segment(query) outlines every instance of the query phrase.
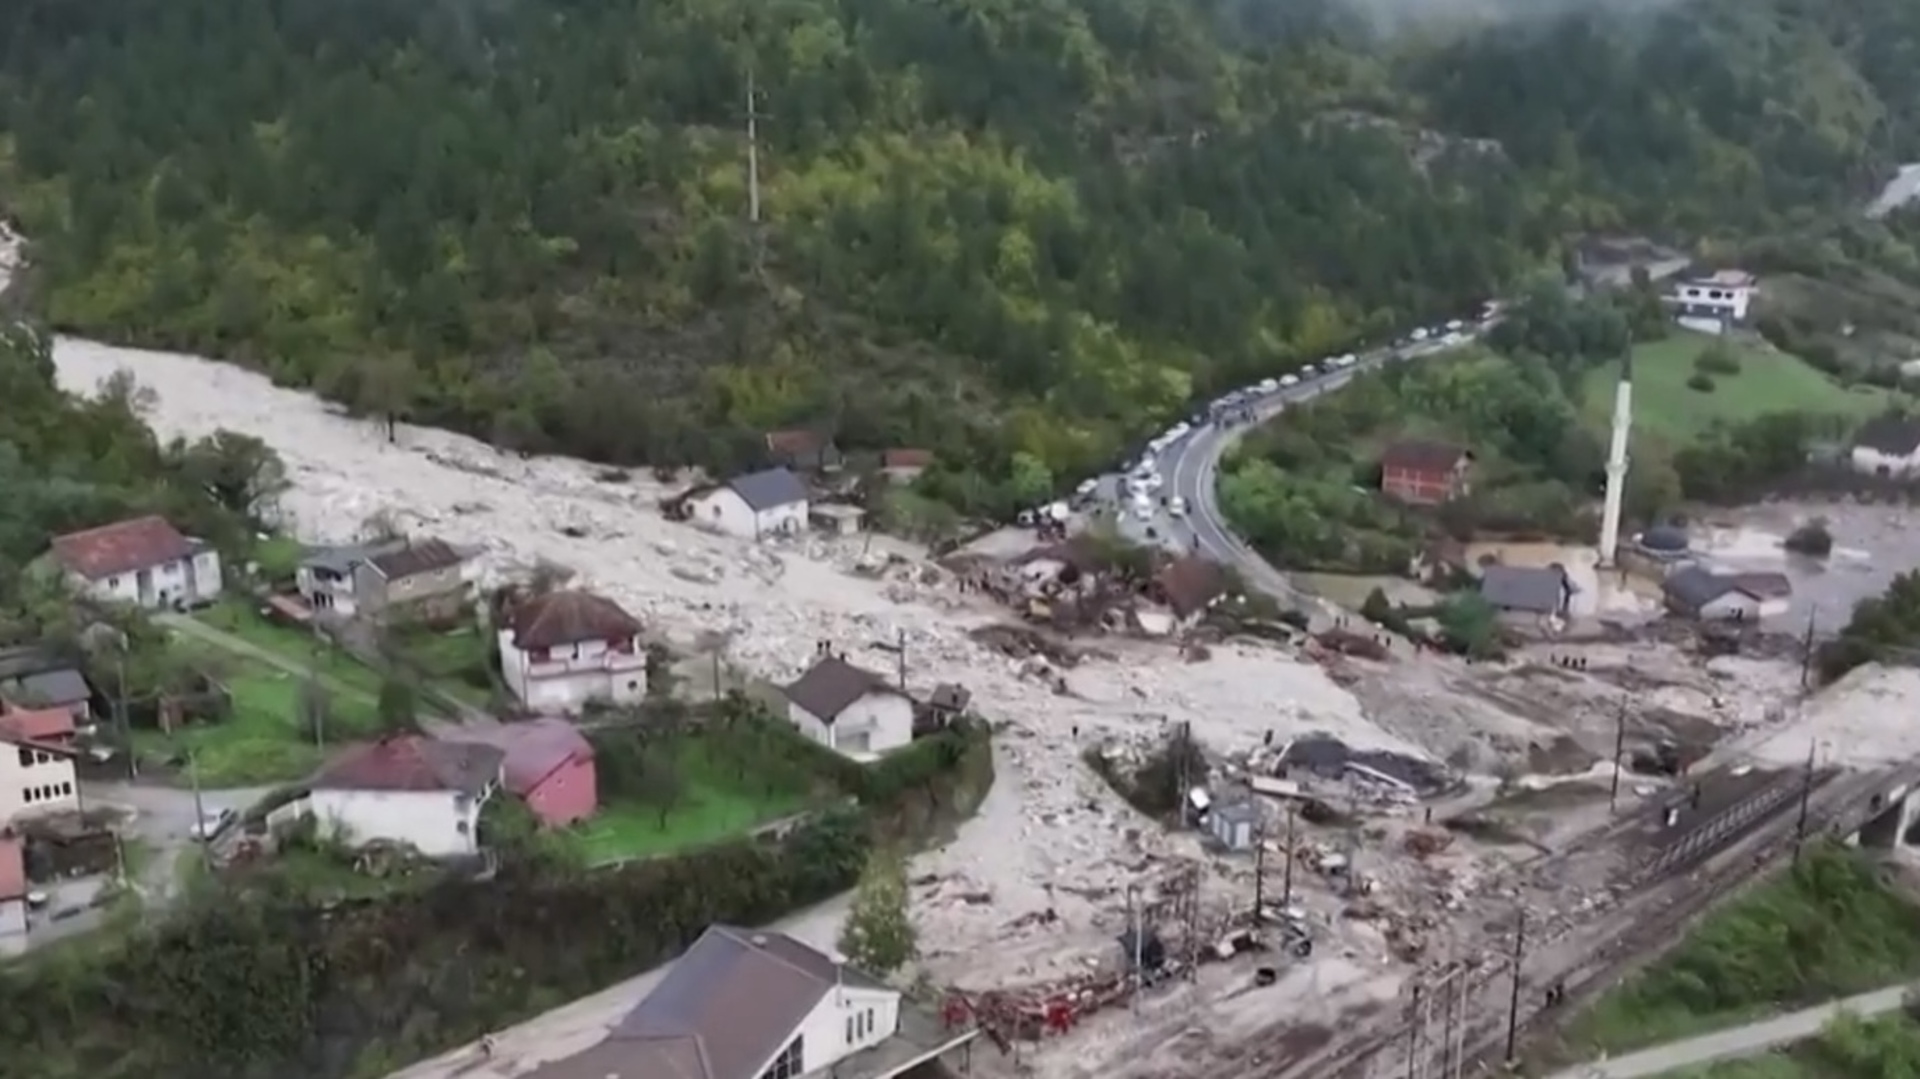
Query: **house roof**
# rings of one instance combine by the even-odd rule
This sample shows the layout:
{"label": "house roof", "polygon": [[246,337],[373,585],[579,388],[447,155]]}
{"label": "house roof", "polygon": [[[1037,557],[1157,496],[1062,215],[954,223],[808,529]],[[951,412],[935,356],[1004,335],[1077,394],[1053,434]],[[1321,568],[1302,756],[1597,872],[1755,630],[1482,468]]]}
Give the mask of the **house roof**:
{"label": "house roof", "polygon": [[1857,448],[1871,449],[1890,456],[1909,456],[1920,448],[1920,419],[1898,416],[1880,416],[1869,421],[1856,433],[1853,444]]}
{"label": "house roof", "polygon": [[579,590],[561,590],[528,597],[516,603],[508,620],[515,645],[521,649],[548,648],[585,642],[623,639],[638,635],[644,628],[634,617],[613,601],[593,593]]}
{"label": "house roof", "polygon": [[1413,439],[1395,442],[1386,448],[1381,457],[1381,465],[1386,468],[1419,472],[1450,472],[1463,460],[1472,457],[1469,452],[1461,447],[1430,440]]}
{"label": "house roof", "polygon": [[52,555],[62,567],[91,581],[148,568],[190,556],[197,546],[161,516],[150,515],[56,537],[52,542]]}
{"label": "house roof", "polygon": [[25,863],[24,841],[8,831],[0,834],[0,902],[23,899],[29,891]]}
{"label": "house roof", "polygon": [[1700,277],[1692,278],[1689,283],[1714,287],[1733,288],[1749,287],[1755,283],[1755,276],[1748,272],[1736,269],[1722,269]]}
{"label": "house roof", "polygon": [[92,691],[82,675],[72,668],[61,668],[13,677],[0,677],[0,699],[27,705],[69,705],[91,699]]}
{"label": "house roof", "polygon": [[76,732],[72,714],[64,708],[32,709],[10,708],[0,715],[0,730],[12,737],[34,741],[50,741],[70,737]]}
{"label": "house roof", "polygon": [[466,561],[466,555],[445,541],[431,538],[418,541],[402,540],[397,546],[371,556],[367,560],[370,565],[388,579],[397,579],[458,566]]}
{"label": "house roof", "polygon": [[0,679],[15,678],[52,671],[71,666],[52,651],[42,645],[20,645],[0,648]]}
{"label": "house roof", "polygon": [[513,793],[524,796],[532,791],[564,764],[577,757],[591,759],[594,747],[573,724],[559,718],[543,717],[527,721],[508,723],[468,723],[449,735],[450,740],[493,746],[504,753],[504,784]]}
{"label": "house roof", "polygon": [[1791,581],[1782,573],[1717,573],[1698,566],[1683,569],[1668,576],[1662,583],[1662,592],[1685,606],[1696,610],[1731,592],[1739,592],[1759,600],[1782,598],[1791,595]]}
{"label": "house roof", "polygon": [[1258,823],[1261,817],[1260,809],[1251,802],[1243,801],[1215,805],[1209,812],[1218,818],[1233,823]]}
{"label": "house roof", "polygon": [[929,704],[936,708],[957,712],[965,710],[971,701],[971,692],[957,683],[943,683],[936,686],[929,698]]}
{"label": "house roof", "polygon": [[882,451],[882,467],[903,469],[914,468],[928,468],[933,462],[934,456],[931,450],[910,448],[896,448]]}
{"label": "house roof", "polygon": [[807,488],[794,473],[785,467],[777,467],[736,477],[728,481],[727,486],[755,511],[771,509],[808,500]]}
{"label": "house roof", "polygon": [[886,986],[783,934],[714,924],[688,949],[647,997],[611,1030],[607,1041],[589,1051],[602,1072],[578,1074],[596,1079],[615,1074],[641,1079],[755,1079],[822,999],[839,985],[884,990]]}
{"label": "house roof", "polygon": [[1568,582],[1564,570],[1556,567],[1533,567],[1493,565],[1486,567],[1480,586],[1480,593],[1492,606],[1505,610],[1545,613],[1556,613],[1563,608]]}
{"label": "house roof", "polygon": [[828,656],[819,660],[796,680],[782,690],[787,699],[824,723],[832,723],[844,710],[862,697],[872,693],[899,693],[883,675],[856,666],[837,656]]}
{"label": "house roof", "polygon": [[310,784],[316,789],[404,791],[454,791],[476,795],[500,776],[506,754],[494,746],[468,742],[442,741],[420,735],[401,735],[352,746],[318,772]]}
{"label": "house roof", "polygon": [[1227,579],[1225,571],[1217,564],[1199,555],[1189,555],[1170,562],[1157,573],[1154,579],[1155,586],[1165,601],[1179,617],[1185,618],[1203,610],[1226,591]]}

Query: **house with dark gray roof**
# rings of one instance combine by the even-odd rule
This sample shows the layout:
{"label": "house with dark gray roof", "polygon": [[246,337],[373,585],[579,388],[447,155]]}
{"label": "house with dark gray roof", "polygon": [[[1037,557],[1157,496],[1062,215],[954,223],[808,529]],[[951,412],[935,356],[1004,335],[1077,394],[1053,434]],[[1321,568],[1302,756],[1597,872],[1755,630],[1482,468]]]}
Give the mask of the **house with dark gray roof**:
{"label": "house with dark gray roof", "polygon": [[1557,566],[1538,567],[1495,565],[1486,566],[1479,588],[1480,594],[1497,613],[1503,623],[1510,625],[1546,624],[1563,620],[1568,614],[1574,587],[1564,568]]}
{"label": "house with dark gray roof", "polygon": [[92,720],[92,690],[77,667],[48,649],[33,645],[0,648],[0,703],[30,708],[58,708],[71,715],[76,725],[84,726]]}
{"label": "house with dark gray roof", "polygon": [[1850,454],[1852,466],[1859,472],[1888,477],[1906,477],[1920,474],[1920,419],[1905,416],[1885,415],[1868,421],[1854,436]]}
{"label": "house with dark gray roof", "polygon": [[797,534],[806,528],[809,518],[809,493],[806,485],[795,472],[785,467],[775,467],[735,477],[723,484],[690,494],[685,500],[683,512],[690,521],[723,533],[753,539]]}
{"label": "house with dark gray roof", "polygon": [[1668,609],[1676,614],[1696,619],[1755,622],[1785,614],[1789,608],[1792,591],[1791,581],[1785,574],[1774,572],[1736,572],[1718,571],[1699,566],[1689,566],[1671,574],[1662,581],[1663,598]]}
{"label": "house with dark gray roof", "polygon": [[843,655],[835,654],[827,642],[819,643],[814,662],[798,679],[781,688],[790,722],[810,739],[856,759],[869,760],[910,743],[913,735],[914,701],[896,680],[847,662]]}
{"label": "house with dark gray roof", "polygon": [[612,1026],[605,1040],[569,1057],[551,1061],[527,1074],[524,1079],[771,1079],[835,1076],[841,1079],[893,1079],[971,1039],[973,1031],[937,1031],[925,1039],[901,1027],[913,1018],[898,992],[862,972],[785,934],[714,924],[679,958],[658,985],[628,1014]]}
{"label": "house with dark gray roof", "polygon": [[393,538],[364,544],[312,547],[304,553],[295,573],[296,587],[310,608],[320,615],[342,618],[377,618],[402,610],[417,616],[445,617],[457,614],[467,605],[471,590],[465,571],[472,553],[438,539]]}

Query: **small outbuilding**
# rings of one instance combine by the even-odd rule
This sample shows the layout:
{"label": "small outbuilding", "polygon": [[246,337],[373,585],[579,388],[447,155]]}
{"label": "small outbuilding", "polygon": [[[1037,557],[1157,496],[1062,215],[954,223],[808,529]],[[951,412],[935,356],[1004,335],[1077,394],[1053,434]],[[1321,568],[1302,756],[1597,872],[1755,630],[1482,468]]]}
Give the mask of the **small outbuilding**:
{"label": "small outbuilding", "polygon": [[1208,827],[1215,839],[1229,851],[1250,851],[1259,840],[1261,817],[1259,807],[1250,801],[1215,803],[1208,815]]}

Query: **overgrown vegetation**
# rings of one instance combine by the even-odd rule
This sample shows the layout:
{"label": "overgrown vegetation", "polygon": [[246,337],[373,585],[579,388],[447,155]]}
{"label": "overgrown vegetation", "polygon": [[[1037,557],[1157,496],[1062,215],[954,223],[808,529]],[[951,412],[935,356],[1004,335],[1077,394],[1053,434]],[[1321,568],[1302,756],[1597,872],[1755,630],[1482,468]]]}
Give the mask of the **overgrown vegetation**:
{"label": "overgrown vegetation", "polygon": [[1909,1079],[1920,1074],[1920,1023],[1911,1014],[1896,1014],[1869,1019],[1844,1014],[1827,1027],[1820,1037],[1780,1053],[1727,1062],[1707,1068],[1674,1073],[1669,1079]]}
{"label": "overgrown vegetation", "polygon": [[1810,848],[1789,874],[1766,883],[1707,919],[1673,952],[1602,999],[1565,1032],[1563,1049],[1580,1059],[1674,1039],[1741,1022],[1763,1013],[1791,1009],[1902,981],[1920,973],[1920,911],[1880,881],[1871,862],[1840,846]]}
{"label": "overgrown vegetation", "polygon": [[322,901],[272,874],[242,888],[208,886],[155,932],[133,936],[121,950],[0,968],[0,1077],[7,1079],[145,1079],[157,1075],[345,1077],[379,1075],[670,959],[711,923],[760,924],[853,887],[878,839],[887,843],[916,841],[976,805],[991,780],[991,751],[985,727],[967,720],[869,768],[845,761],[842,788],[857,801],[823,811],[779,841],[737,841],[600,870],[583,870],[535,833],[522,813],[489,812],[482,829],[507,848],[497,876],[485,882],[448,878],[343,902],[337,893]]}
{"label": "overgrown vegetation", "polygon": [[[79,8],[54,0],[24,0],[0,33],[11,206],[35,241],[40,294],[61,326],[114,338],[219,351],[377,414],[452,424],[524,449],[563,449],[611,460],[732,466],[754,455],[759,431],[801,423],[835,427],[848,448],[923,445],[940,453],[924,489],[971,510],[993,510],[1109,459],[1146,425],[1184,410],[1192,392],[1267,374],[1485,297],[1559,255],[1560,238],[1625,222],[1660,235],[1758,231],[1841,204],[1917,146],[1913,67],[1894,44],[1920,34],[1920,14],[1898,0],[1707,0],[1628,17],[1606,7],[1480,33],[1373,38],[1342,5],[1220,6],[1177,0],[1051,0],[1014,7],[799,0],[773,9],[726,0],[396,6],[359,0],[112,0]],[[750,222],[743,115],[751,82],[759,115],[760,221]]]}
{"label": "overgrown vegetation", "polygon": [[1909,571],[1896,576],[1882,595],[1863,600],[1856,604],[1851,618],[1838,637],[1824,644],[1819,653],[1820,668],[1825,679],[1831,681],[1862,665],[1875,662],[1911,662],[1920,643],[1920,571]]}

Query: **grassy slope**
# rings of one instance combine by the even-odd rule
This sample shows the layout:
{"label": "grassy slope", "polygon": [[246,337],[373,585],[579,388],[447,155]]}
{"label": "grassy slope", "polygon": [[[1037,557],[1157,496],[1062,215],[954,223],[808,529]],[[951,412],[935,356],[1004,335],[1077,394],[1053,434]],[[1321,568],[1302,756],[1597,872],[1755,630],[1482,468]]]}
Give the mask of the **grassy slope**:
{"label": "grassy slope", "polygon": [[[1637,432],[1649,432],[1675,443],[1689,440],[1717,420],[1739,421],[1774,412],[1807,411],[1866,416],[1882,410],[1887,400],[1886,390],[1844,387],[1796,357],[1763,347],[1736,346],[1743,364],[1739,375],[1715,376],[1713,392],[1701,392],[1687,387],[1686,382],[1695,372],[1693,361],[1715,338],[1683,331],[1666,339],[1637,346],[1634,355],[1634,424]],[[1583,389],[1583,404],[1591,421],[1605,425],[1611,408],[1616,369],[1608,364],[1588,372]]]}
{"label": "grassy slope", "polygon": [[1920,911],[1880,882],[1871,864],[1839,849],[1813,852],[1794,873],[1771,880],[1713,916],[1661,961],[1621,985],[1572,1022],[1552,1055],[1565,1060],[1589,1059],[1710,1031],[1757,1017],[1883,986],[1920,973]]}

